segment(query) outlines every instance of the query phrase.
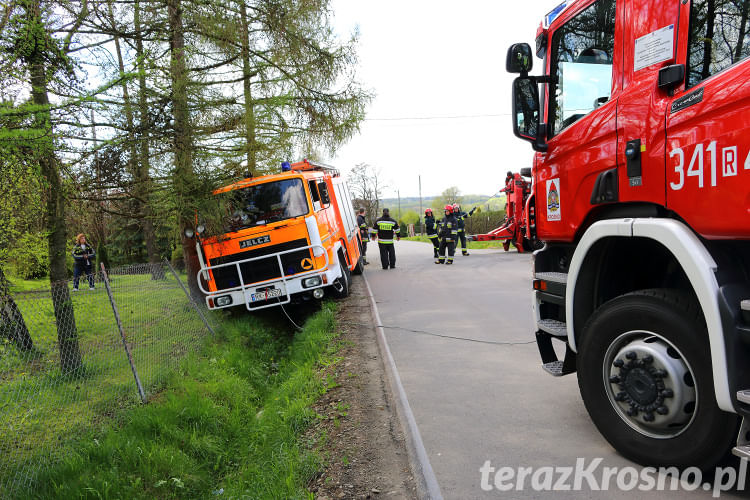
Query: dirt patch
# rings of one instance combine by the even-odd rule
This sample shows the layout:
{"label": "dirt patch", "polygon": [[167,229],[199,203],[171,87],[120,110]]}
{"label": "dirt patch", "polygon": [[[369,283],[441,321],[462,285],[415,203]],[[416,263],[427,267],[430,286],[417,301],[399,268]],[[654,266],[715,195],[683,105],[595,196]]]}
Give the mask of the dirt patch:
{"label": "dirt patch", "polygon": [[338,353],[344,359],[327,370],[327,375],[335,378],[337,386],[326,393],[315,405],[315,410],[323,417],[311,432],[322,437],[319,449],[327,459],[327,468],[309,485],[316,499],[416,498],[416,485],[410,468],[402,430],[395,411],[377,342],[375,328],[363,326],[373,324],[367,291],[363,278],[355,276],[351,296],[341,303],[339,320],[344,346]]}

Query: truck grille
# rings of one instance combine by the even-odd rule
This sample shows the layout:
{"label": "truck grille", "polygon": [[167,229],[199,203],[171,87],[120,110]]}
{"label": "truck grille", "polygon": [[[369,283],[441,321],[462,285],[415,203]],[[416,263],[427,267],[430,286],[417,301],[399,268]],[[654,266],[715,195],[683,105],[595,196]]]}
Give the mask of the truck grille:
{"label": "truck grille", "polygon": [[[281,277],[276,255],[266,258],[240,264],[243,282],[247,284]],[[258,249],[242,252],[209,260],[211,265],[215,266],[239,261],[308,246],[306,239],[299,239]],[[303,259],[312,257],[309,247],[298,251],[290,252],[281,256],[282,265],[287,276],[305,271],[301,265]],[[229,266],[211,270],[218,290],[240,286],[236,266]]]}

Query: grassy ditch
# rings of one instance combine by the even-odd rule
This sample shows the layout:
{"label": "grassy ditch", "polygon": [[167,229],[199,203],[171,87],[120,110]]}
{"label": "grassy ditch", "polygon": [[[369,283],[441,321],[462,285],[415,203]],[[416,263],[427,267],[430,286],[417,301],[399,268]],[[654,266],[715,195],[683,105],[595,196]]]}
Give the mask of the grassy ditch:
{"label": "grassy ditch", "polygon": [[335,304],[325,303],[321,311],[308,319],[302,331],[291,334],[287,325],[254,316],[244,316],[227,320],[215,339],[207,339],[203,348],[187,357],[162,391],[147,405],[124,411],[103,428],[80,437],[63,460],[40,475],[25,495],[43,498],[311,498],[305,487],[320,466],[320,459],[302,439],[303,431],[316,416],[310,405],[334,383],[319,375],[320,366],[336,362]]}
{"label": "grassy ditch", "polygon": [[[467,241],[467,249],[489,249],[502,248],[503,241],[499,241]],[[431,243],[431,240],[426,236],[415,236],[413,237],[406,237],[401,239],[412,241],[418,241],[422,242]]]}

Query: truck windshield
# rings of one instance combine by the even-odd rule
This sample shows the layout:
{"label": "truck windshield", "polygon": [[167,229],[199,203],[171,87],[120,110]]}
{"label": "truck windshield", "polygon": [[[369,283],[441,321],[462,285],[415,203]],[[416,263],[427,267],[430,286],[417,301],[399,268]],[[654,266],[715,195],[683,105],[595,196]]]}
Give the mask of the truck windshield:
{"label": "truck windshield", "polygon": [[230,232],[305,215],[309,212],[309,205],[302,180],[298,178],[293,178],[255,185],[223,193],[219,196],[223,220],[224,232]]}

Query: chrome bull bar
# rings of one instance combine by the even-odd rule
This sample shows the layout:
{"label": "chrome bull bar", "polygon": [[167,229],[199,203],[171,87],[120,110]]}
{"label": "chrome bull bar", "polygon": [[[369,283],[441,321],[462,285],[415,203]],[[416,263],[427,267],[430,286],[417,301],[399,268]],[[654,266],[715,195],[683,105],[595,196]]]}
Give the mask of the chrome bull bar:
{"label": "chrome bull bar", "polygon": [[[291,300],[291,295],[288,291],[288,280],[293,279],[301,279],[319,272],[323,269],[328,269],[330,263],[327,251],[322,245],[315,244],[250,258],[228,263],[211,266],[202,266],[198,273],[198,285],[201,291],[206,295],[205,299],[207,304],[209,300],[217,296],[239,291],[243,293],[244,302],[247,309],[251,311],[282,304],[288,304]],[[240,266],[245,263],[272,258],[276,257],[281,276],[252,283],[245,283],[242,274]],[[286,299],[256,307],[250,308],[251,298],[247,290],[256,288],[265,284],[282,282]],[[201,273],[207,282],[210,271],[234,266],[238,277],[240,285],[235,287],[214,291],[206,290],[201,279]],[[281,256],[290,253],[304,250],[313,250],[311,257],[313,268],[307,271],[290,275],[285,274]],[[321,268],[314,268],[314,259],[321,256],[325,256],[325,266]],[[321,255],[316,255],[316,249],[320,250]],[[311,290],[319,287],[312,287]]]}

